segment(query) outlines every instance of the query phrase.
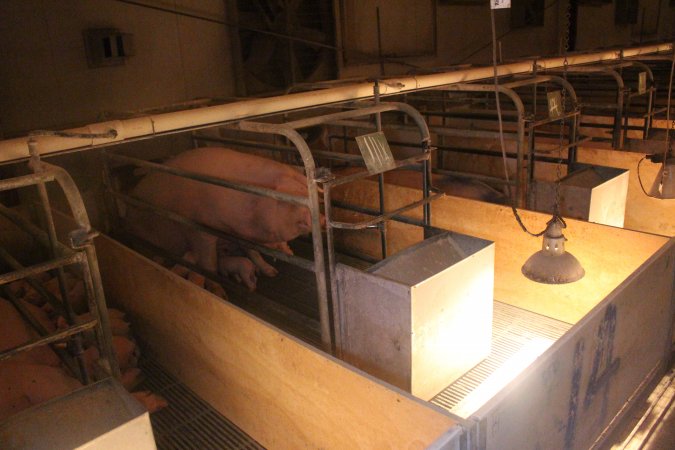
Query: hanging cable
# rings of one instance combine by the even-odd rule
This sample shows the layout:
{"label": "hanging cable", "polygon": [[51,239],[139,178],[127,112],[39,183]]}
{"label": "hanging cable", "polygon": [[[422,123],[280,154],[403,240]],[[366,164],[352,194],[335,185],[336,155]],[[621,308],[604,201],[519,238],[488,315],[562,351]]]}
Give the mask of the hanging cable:
{"label": "hanging cable", "polygon": [[492,35],[492,56],[496,106],[497,112],[499,131],[500,146],[502,155],[504,174],[506,182],[506,186],[508,193],[508,197],[511,201],[511,208],[517,222],[523,231],[532,236],[537,237],[541,236],[545,233],[546,229],[536,233],[530,231],[523,222],[516,208],[515,204],[516,200],[513,195],[510,182],[510,177],[508,172],[508,168],[503,127],[503,121],[500,103],[498,87],[497,50],[497,44],[495,18],[494,9],[490,8],[491,25]]}
{"label": "hanging cable", "polygon": [[671,57],[671,67],[669,79],[668,92],[666,108],[666,133],[664,149],[662,156],[659,157],[659,154],[653,154],[644,156],[638,163],[636,171],[639,183],[642,190],[645,195],[652,198],[662,199],[663,198],[646,191],[642,181],[640,168],[643,161],[647,159],[655,163],[659,162],[662,164],[662,168],[657,177],[660,175],[662,179],[656,179],[654,185],[663,184],[663,180],[666,166],[670,154],[672,157],[672,144],[671,131],[675,130],[675,118],[671,121],[670,117],[671,105],[671,99],[673,83],[673,78],[675,70],[675,50]]}
{"label": "hanging cable", "polygon": [[[511,187],[508,169],[503,127],[503,121],[500,104],[498,87],[497,50],[497,44],[495,18],[494,9],[490,9],[491,20],[492,42],[492,56],[495,94],[499,131],[499,135],[506,185],[508,192],[508,196],[511,201],[510,207],[517,222],[523,231],[534,237],[540,237],[547,231],[549,223],[556,222],[560,223],[562,228],[566,228],[566,224],[560,213],[560,186],[563,142],[564,138],[565,120],[564,116],[561,118],[560,139],[560,144],[558,150],[558,159],[556,167],[556,181],[554,185],[554,211],[553,218],[547,223],[547,227],[543,230],[536,233],[529,230],[522,220],[516,207],[516,200],[513,195]],[[564,80],[567,81],[567,70],[568,66],[567,53],[569,42],[569,35],[570,11],[568,6],[565,17],[565,21],[563,75]],[[566,90],[562,89],[562,106],[564,115],[566,101]],[[533,164],[533,161],[528,160],[528,164]]]}
{"label": "hanging cable", "polygon": [[[466,61],[478,53],[482,51],[491,45],[494,42],[491,40],[460,60],[453,64],[460,64]],[[517,30],[519,28],[511,28],[497,37],[497,39],[501,39],[506,36]],[[550,8],[558,4],[560,0],[555,0],[547,5],[545,5],[543,10],[544,12]]]}

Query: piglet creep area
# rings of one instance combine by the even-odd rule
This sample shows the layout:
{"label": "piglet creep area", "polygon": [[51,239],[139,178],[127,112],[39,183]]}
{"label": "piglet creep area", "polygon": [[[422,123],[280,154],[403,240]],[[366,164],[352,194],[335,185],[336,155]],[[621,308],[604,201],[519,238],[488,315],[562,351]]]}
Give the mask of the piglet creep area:
{"label": "piglet creep area", "polygon": [[[109,301],[123,306],[129,314],[151,364],[161,365],[170,375],[163,375],[152,383],[165,383],[166,390],[181,392],[187,387],[205,401],[201,417],[212,418],[216,410],[266,448],[293,448],[312,447],[335,448],[423,448],[433,443],[440,435],[458,426],[447,413],[362,373],[274,327],[143,257],[116,241],[102,235],[95,242],[100,255],[102,275]],[[196,443],[217,426],[209,423],[192,427],[192,421],[180,423],[170,431],[171,420],[180,420],[181,412],[174,412],[176,416],[155,427],[155,434],[162,427],[170,434],[193,436]],[[164,438],[156,436],[160,446]]]}

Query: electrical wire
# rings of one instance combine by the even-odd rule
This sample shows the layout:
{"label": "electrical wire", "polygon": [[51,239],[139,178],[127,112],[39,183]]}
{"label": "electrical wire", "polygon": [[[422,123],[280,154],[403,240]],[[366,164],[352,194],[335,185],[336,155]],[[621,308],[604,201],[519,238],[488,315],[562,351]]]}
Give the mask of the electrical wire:
{"label": "electrical wire", "polygon": [[[466,61],[475,55],[491,45],[493,45],[494,38],[493,36],[493,40],[488,42],[477,49],[467,56],[463,58],[455,64],[460,64]],[[510,28],[510,29],[498,36],[496,39],[501,39],[504,37],[517,30],[519,28]],[[558,4],[560,0],[554,0],[553,2],[545,6],[543,10],[544,11]]]}
{"label": "electrical wire", "polygon": [[[672,56],[671,69],[670,73],[666,111],[666,136],[662,162],[661,180],[655,180],[655,182],[662,183],[666,164],[669,158],[668,157],[671,152],[672,141],[670,134],[671,129],[675,128],[675,120],[670,121],[671,100],[673,81],[673,75],[675,71],[675,52]],[[646,191],[643,185],[640,169],[642,163],[648,156],[644,156],[638,161],[636,172],[640,186],[644,194],[648,197],[661,199],[661,197],[654,195],[652,195]]]}
{"label": "electrical wire", "polygon": [[507,159],[503,128],[503,121],[500,103],[498,87],[497,50],[497,44],[495,18],[494,9],[490,8],[491,25],[492,35],[492,49],[493,69],[497,115],[498,119],[500,143],[506,186],[508,193],[508,197],[511,201],[511,208],[514,216],[517,222],[523,231],[532,236],[537,237],[541,236],[545,233],[546,229],[536,233],[531,232],[524,223],[517,210],[515,205],[516,199],[514,198],[510,183],[510,179],[508,171]]}
{"label": "electrical wire", "polygon": [[650,195],[644,188],[640,173],[640,167],[642,163],[646,158],[646,156],[643,156],[639,161],[637,166],[637,170],[636,170],[639,183],[640,186],[644,194],[649,197],[656,198],[658,198],[657,197]]}

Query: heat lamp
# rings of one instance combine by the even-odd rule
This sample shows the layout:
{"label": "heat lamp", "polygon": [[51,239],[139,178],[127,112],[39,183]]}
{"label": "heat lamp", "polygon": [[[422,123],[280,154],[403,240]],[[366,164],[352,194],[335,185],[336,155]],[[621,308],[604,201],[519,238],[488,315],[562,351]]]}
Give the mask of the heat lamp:
{"label": "heat lamp", "polygon": [[578,259],[564,249],[564,243],[566,239],[561,230],[567,226],[561,217],[554,215],[551,220],[547,223],[547,227],[543,234],[543,242],[542,249],[531,256],[522,267],[521,271],[528,278],[537,282],[549,284],[562,284],[574,282],[580,279],[586,274]]}
{"label": "heat lamp", "polygon": [[650,196],[661,199],[675,199],[675,156],[662,157],[660,161],[653,155],[649,159],[653,162],[661,162],[662,164],[656,177],[649,193]]}

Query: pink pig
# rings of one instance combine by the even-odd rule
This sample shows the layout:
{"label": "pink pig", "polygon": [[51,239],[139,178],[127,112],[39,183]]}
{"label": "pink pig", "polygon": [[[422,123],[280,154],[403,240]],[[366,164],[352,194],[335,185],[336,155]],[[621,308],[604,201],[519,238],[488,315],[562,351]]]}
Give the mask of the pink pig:
{"label": "pink pig", "polygon": [[[289,203],[183,178],[160,172],[152,172],[140,181],[131,194],[149,203],[174,212],[194,221],[242,238],[292,254],[286,242],[311,231],[311,216],[308,208]],[[207,270],[215,272],[220,268],[221,273],[247,279],[248,288],[255,288],[255,277],[251,274],[249,264],[242,260],[249,259],[255,266],[255,270],[272,277],[277,271],[264,261],[258,252],[246,250],[246,258],[234,254],[237,259],[229,260],[227,255],[218,254],[217,247],[218,239],[205,233],[195,231],[167,219],[162,219],[151,212],[130,207],[128,217],[129,231],[178,256],[189,253],[198,265]],[[308,193],[306,177],[292,167],[273,160],[220,147],[209,147],[186,151],[165,163],[169,166],[242,184],[253,185],[293,195],[306,197]]]}

